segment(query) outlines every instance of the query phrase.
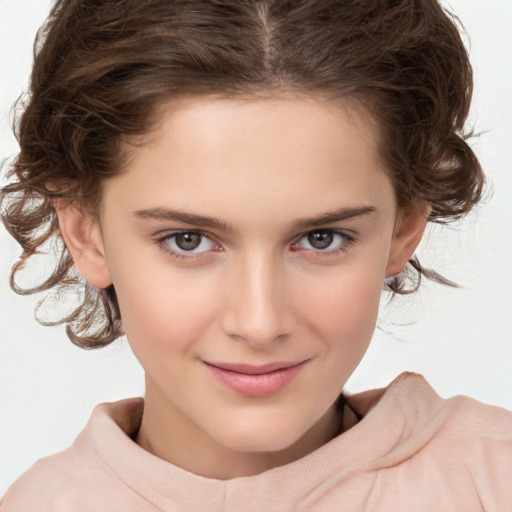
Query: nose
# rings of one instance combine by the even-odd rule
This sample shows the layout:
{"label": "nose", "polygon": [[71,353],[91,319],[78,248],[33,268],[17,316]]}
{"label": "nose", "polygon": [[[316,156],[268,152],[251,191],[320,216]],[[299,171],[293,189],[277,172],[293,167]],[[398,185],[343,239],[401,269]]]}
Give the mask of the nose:
{"label": "nose", "polygon": [[284,339],[293,332],[297,324],[292,305],[292,292],[286,284],[285,274],[273,257],[262,254],[254,254],[234,262],[229,277],[226,281],[225,293],[227,297],[226,306],[223,316],[223,328],[228,335],[255,348],[267,348],[275,342]]}

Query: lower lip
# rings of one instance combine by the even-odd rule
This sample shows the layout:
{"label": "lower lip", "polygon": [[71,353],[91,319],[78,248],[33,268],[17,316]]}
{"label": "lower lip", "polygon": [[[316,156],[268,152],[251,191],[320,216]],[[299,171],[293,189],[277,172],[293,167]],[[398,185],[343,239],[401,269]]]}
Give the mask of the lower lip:
{"label": "lower lip", "polygon": [[308,361],[305,361],[294,366],[262,374],[246,374],[222,369],[205,363],[206,366],[216,379],[239,394],[250,397],[266,397],[278,393],[295,379]]}

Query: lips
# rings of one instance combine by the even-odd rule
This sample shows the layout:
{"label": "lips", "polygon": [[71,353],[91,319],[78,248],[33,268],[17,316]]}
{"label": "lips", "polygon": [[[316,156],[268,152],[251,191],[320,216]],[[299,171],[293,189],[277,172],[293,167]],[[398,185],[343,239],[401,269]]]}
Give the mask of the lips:
{"label": "lips", "polygon": [[305,361],[299,361],[295,362],[275,362],[257,366],[245,364],[240,364],[220,363],[214,362],[206,364],[225,370],[240,373],[254,375],[260,375],[278,370],[284,370],[296,366]]}
{"label": "lips", "polygon": [[241,395],[251,397],[263,397],[275,394],[282,390],[294,380],[309,360],[303,360],[301,361],[285,362],[281,361],[257,366],[245,364],[238,364],[218,362],[204,362],[206,367],[214,377],[218,381],[235,392]]}

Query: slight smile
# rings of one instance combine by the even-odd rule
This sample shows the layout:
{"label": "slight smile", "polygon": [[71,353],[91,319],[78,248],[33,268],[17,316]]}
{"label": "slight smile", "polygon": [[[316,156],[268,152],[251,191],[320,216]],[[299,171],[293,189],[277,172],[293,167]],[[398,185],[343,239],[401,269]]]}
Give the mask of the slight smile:
{"label": "slight smile", "polygon": [[311,359],[291,362],[276,362],[258,366],[253,365],[215,362],[210,362],[202,361],[216,379],[239,394],[250,397],[265,397],[278,393],[296,378],[301,370]]}

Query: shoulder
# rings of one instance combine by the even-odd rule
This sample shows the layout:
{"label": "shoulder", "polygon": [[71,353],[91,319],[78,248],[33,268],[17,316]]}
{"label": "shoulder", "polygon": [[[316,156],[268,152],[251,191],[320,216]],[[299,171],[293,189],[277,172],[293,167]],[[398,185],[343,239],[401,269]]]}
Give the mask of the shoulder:
{"label": "shoulder", "polygon": [[100,478],[106,469],[90,452],[86,457],[72,446],[68,450],[39,460],[33,466],[14,482],[8,490],[1,503],[0,510],[6,512],[22,510],[29,512],[39,510],[64,510],[63,506],[70,500],[78,483],[87,481],[87,477],[94,473]]}
{"label": "shoulder", "polygon": [[509,500],[508,504],[512,505],[512,440],[512,412],[502,408],[481,403],[474,399],[464,396],[457,396],[447,399],[439,399],[440,405],[437,414],[441,420],[428,444],[433,454],[439,454],[440,466],[448,469],[457,464],[470,478],[480,496],[486,496],[486,500],[490,502],[501,496],[507,496]]}
{"label": "shoulder", "polygon": [[495,440],[500,439],[512,442],[512,412],[503,408],[482,403],[472,398],[460,395],[449,398],[441,398],[422,375],[411,373],[405,373],[396,378],[386,391],[396,399],[404,415],[419,425],[427,426],[433,424],[438,434],[455,435],[459,439],[484,440]]}
{"label": "shoulder", "polygon": [[378,417],[380,424],[394,425],[393,447],[379,462],[380,468],[398,479],[405,478],[409,483],[410,495],[421,496],[425,486],[429,486],[433,497],[451,505],[461,504],[480,503],[485,510],[505,510],[512,502],[512,412],[498,407],[484,404],[466,396],[457,396],[446,399],[440,397],[421,375],[407,373],[399,376],[388,388],[353,397],[353,406],[362,408],[367,417]]}
{"label": "shoulder", "polygon": [[[139,421],[136,413],[142,405],[142,399],[130,399],[108,404],[102,404],[96,407],[87,425],[70,447],[61,452],[39,460],[9,488],[0,505],[1,512],[20,511],[68,511],[93,510],[100,499],[108,510],[119,510],[108,506],[109,502],[117,498],[121,503],[127,494],[126,486],[119,478],[98,447],[96,440],[103,436],[109,439],[112,453],[115,454],[118,444],[132,443],[116,420],[122,422],[123,416],[128,424]],[[91,509],[91,499],[94,504]],[[115,413],[120,417],[114,418]]]}
{"label": "shoulder", "polygon": [[502,448],[512,449],[512,412],[499,407],[485,404],[466,396],[456,396],[449,398],[441,398],[422,375],[411,373],[403,373],[392,382],[386,389],[371,391],[360,398],[355,396],[356,404],[363,404],[368,412],[378,405],[402,420],[402,436],[412,438],[418,443],[421,439],[425,445],[435,442],[449,443],[452,448],[468,445],[486,444],[490,450],[494,445],[500,452]]}
{"label": "shoulder", "polygon": [[425,426],[433,422],[442,430],[449,430],[454,429],[464,437],[476,435],[480,437],[499,435],[509,439],[512,435],[512,412],[499,407],[485,404],[466,396],[457,396],[449,398],[441,398],[422,375],[409,372],[405,372],[400,375],[386,388],[376,389],[346,397],[349,404],[362,416],[375,413],[384,409],[389,413],[399,414],[409,424],[414,424],[418,426]]}

